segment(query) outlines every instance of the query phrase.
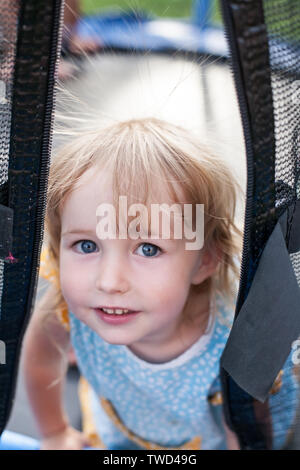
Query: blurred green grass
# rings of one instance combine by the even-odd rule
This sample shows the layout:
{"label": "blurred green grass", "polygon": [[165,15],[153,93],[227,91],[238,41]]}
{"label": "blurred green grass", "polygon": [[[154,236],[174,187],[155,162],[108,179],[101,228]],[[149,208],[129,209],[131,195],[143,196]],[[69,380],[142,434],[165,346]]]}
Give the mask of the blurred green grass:
{"label": "blurred green grass", "polygon": [[131,10],[143,10],[158,16],[167,17],[189,17],[190,15],[192,4],[192,0],[116,0],[82,0],[81,4],[84,13],[89,14],[94,13],[102,9],[119,10],[126,11]]}
{"label": "blurred green grass", "polygon": [[[155,16],[163,17],[186,18],[191,17],[192,14],[193,0],[81,0],[81,6],[83,14],[93,14],[103,9],[107,10],[122,11],[135,11],[139,10],[145,11]],[[221,17],[219,12],[218,3],[216,0],[212,0],[213,4],[213,20],[219,22]]]}
{"label": "blurred green grass", "polygon": [[[84,15],[94,14],[103,11],[144,11],[153,16],[165,18],[188,18],[192,17],[193,11],[193,7],[195,0],[80,0],[81,10]],[[282,15],[277,17],[279,17],[273,23],[268,25],[269,33],[279,36],[288,40],[299,41],[299,33],[294,24],[294,18]],[[222,18],[220,10],[220,4],[219,0],[210,0],[212,5],[212,22],[219,26],[222,22]],[[280,0],[278,7],[283,12],[285,11],[290,12],[290,4],[291,0]],[[295,4],[300,0],[294,0]],[[272,1],[270,7],[272,9]],[[266,7],[269,5],[266,2]],[[270,10],[269,14],[273,13]]]}

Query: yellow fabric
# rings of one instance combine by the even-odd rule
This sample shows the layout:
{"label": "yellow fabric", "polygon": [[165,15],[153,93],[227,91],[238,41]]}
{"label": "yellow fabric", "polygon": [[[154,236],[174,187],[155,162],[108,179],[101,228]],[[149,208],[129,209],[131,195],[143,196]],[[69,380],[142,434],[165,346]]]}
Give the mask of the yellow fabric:
{"label": "yellow fabric", "polygon": [[[51,283],[59,290],[60,288],[59,274],[54,264],[48,249],[46,246],[44,246],[41,253],[40,262],[39,276],[45,279]],[[69,319],[68,308],[66,302],[62,301],[57,308],[55,312],[61,323],[68,332],[70,329],[70,324]]]}
{"label": "yellow fabric", "polygon": [[145,440],[139,437],[126,428],[126,427],[121,421],[114,409],[112,405],[109,401],[102,397],[101,398],[101,403],[103,408],[119,430],[123,432],[127,437],[129,439],[137,444],[144,449],[149,450],[199,450],[201,447],[201,438],[197,436],[195,438],[179,447],[164,447],[154,443]]}
{"label": "yellow fabric", "polygon": [[[201,438],[197,436],[195,438],[179,447],[163,447],[151,442],[145,440],[136,435],[127,428],[121,421],[110,401],[103,397],[100,397],[102,407],[115,425],[128,439],[134,442],[143,449],[150,450],[199,450],[201,447]],[[90,440],[92,447],[105,448],[105,447],[98,434],[97,435],[96,427],[93,421],[92,411],[90,406],[89,393],[89,388],[90,386],[84,377],[81,377],[79,383],[79,396],[82,414],[83,431]]]}
{"label": "yellow fabric", "polygon": [[269,394],[275,395],[274,394],[278,393],[282,385],[282,378],[284,371],[282,370],[281,369],[277,376],[269,392]]}
{"label": "yellow fabric", "polygon": [[211,405],[215,406],[222,405],[223,403],[223,398],[221,392],[216,392],[216,393],[208,397],[208,400]]}
{"label": "yellow fabric", "polygon": [[78,391],[81,409],[82,419],[82,428],[83,432],[89,440],[91,448],[92,447],[104,449],[106,448],[97,433],[93,418],[89,397],[89,385],[87,381],[81,375],[79,382]]}

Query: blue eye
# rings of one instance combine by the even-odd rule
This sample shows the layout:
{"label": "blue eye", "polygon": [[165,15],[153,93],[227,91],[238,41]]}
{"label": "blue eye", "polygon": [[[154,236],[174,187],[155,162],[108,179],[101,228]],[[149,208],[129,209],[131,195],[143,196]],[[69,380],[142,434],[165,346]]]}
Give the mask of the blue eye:
{"label": "blue eye", "polygon": [[143,243],[137,248],[143,247],[142,250],[143,254],[147,257],[157,257],[155,256],[159,250],[160,253],[162,250],[158,247],[155,245],[148,243]]}
{"label": "blue eye", "polygon": [[74,244],[77,245],[82,249],[81,253],[82,252],[86,254],[93,253],[97,247],[97,246],[93,241],[89,240],[83,240]]}

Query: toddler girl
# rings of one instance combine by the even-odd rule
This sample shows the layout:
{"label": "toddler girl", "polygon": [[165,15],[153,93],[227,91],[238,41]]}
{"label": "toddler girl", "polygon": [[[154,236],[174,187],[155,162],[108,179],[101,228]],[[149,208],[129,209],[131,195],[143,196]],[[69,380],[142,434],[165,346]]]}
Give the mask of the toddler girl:
{"label": "toddler girl", "polygon": [[[236,195],[232,176],[223,163],[209,152],[194,136],[180,127],[152,118],[121,122],[101,130],[86,132],[64,147],[51,164],[46,215],[46,242],[42,253],[40,274],[52,282],[35,309],[24,339],[24,366],[28,393],[42,436],[42,449],[80,449],[87,445],[111,449],[220,449],[237,447],[235,436],[225,426],[222,411],[222,400],[219,376],[219,361],[229,333],[234,311],[234,299],[238,270],[239,232],[234,222]],[[83,434],[69,425],[61,403],[62,378],[67,366],[66,353],[71,343],[81,374],[79,392],[83,415]],[[159,223],[168,212],[170,225]],[[162,208],[157,219],[153,213],[158,206]],[[190,233],[195,235],[197,243],[192,243]]]}

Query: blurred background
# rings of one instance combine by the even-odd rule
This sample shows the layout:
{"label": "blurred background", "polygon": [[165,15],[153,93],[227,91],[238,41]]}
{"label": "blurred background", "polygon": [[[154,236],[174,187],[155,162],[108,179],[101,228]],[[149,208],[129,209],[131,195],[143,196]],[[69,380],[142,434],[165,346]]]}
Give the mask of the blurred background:
{"label": "blurred background", "polygon": [[[55,132],[53,144],[53,153],[68,137],[68,130],[78,126],[89,126],[91,122],[101,125],[112,121],[145,116],[153,116],[185,126],[201,137],[212,149],[226,160],[237,178],[243,191],[246,183],[246,166],[244,145],[241,124],[231,71],[228,62],[226,43],[217,1],[174,0],[83,0],[66,2],[62,44],[62,55],[58,73]],[[39,436],[27,399],[23,381],[21,361],[14,407],[7,429],[35,437]],[[78,370],[70,357],[70,366],[65,387],[65,404],[72,425],[80,429],[80,413],[77,395]],[[244,197],[241,191],[237,213],[237,218],[242,228],[244,207]],[[37,299],[41,296],[48,283],[40,278],[38,288]]]}
{"label": "blurred background", "polygon": [[[107,10],[110,11],[126,11],[143,10],[150,14],[160,17],[175,18],[189,18],[191,17],[194,4],[193,0],[121,0],[117,1],[105,0],[82,0],[81,5],[82,11],[85,15],[94,14]],[[217,1],[212,1],[213,18],[218,21],[221,21],[221,16],[219,10],[219,5]]]}

